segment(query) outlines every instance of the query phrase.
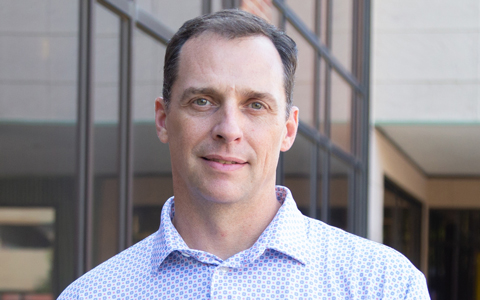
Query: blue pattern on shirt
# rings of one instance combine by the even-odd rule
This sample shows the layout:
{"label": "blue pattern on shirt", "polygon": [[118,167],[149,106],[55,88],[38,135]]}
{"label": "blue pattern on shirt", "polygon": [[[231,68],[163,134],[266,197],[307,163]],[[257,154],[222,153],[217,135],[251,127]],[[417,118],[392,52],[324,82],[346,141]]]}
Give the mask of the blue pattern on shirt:
{"label": "blue pattern on shirt", "polygon": [[335,299],[429,299],[424,276],[402,255],[388,247],[350,234],[314,219],[303,216],[297,208],[289,190],[284,187],[276,186],[277,198],[283,204],[270,224],[252,247],[224,260],[210,253],[189,249],[171,222],[174,211],[174,201],[173,197],[166,202],[162,210],[160,227],[157,232],[98,266],[70,285],[57,299]]}

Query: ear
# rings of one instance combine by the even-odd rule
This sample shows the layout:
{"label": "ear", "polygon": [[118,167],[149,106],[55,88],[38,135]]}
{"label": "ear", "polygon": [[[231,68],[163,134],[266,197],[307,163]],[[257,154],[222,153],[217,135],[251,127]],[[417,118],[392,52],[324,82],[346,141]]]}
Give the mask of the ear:
{"label": "ear", "polygon": [[291,109],[289,117],[285,125],[286,129],[284,137],[282,141],[281,149],[279,149],[283,152],[284,152],[289,150],[293,144],[297,133],[298,125],[298,117],[299,111],[298,107],[294,106]]}
{"label": "ear", "polygon": [[166,143],[168,143],[168,136],[166,124],[167,111],[166,108],[163,98],[160,97],[155,100],[155,120],[157,135],[161,142]]}

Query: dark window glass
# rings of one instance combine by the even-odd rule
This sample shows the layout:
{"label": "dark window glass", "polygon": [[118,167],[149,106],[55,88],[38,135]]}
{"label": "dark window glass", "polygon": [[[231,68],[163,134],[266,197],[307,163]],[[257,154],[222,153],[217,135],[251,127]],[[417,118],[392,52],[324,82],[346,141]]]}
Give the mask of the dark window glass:
{"label": "dark window glass", "polygon": [[325,216],[323,216],[327,214],[322,215],[322,208],[324,204],[323,185],[325,180],[325,176],[323,167],[325,163],[326,158],[327,158],[325,150],[322,148],[317,148],[317,166],[316,173],[317,171],[316,180],[317,201],[316,208],[316,218],[327,221],[326,220]]}
{"label": "dark window glass", "polygon": [[384,244],[393,248],[404,254],[418,268],[420,265],[420,253],[421,247],[420,243],[421,233],[421,212],[422,210],[420,202],[411,196],[388,180],[385,181],[384,204],[384,236],[383,240]]}
{"label": "dark window glass", "polygon": [[329,212],[328,223],[345,230],[349,230],[348,214],[349,212],[349,183],[351,179],[350,172],[351,174],[351,168],[345,163],[334,155],[332,155],[330,162],[330,177],[329,192],[330,196],[329,203]]}
{"label": "dark window glass", "polygon": [[311,164],[313,150],[311,141],[301,134],[297,134],[296,139],[291,149],[284,154],[285,184],[291,191],[299,209],[306,215],[310,215],[310,199],[311,191],[310,187],[311,181]]}
{"label": "dark window glass", "polygon": [[429,288],[432,299],[442,300],[451,299],[480,299],[480,210],[461,210],[431,209],[429,219],[430,223],[429,228],[429,261],[428,280]]}

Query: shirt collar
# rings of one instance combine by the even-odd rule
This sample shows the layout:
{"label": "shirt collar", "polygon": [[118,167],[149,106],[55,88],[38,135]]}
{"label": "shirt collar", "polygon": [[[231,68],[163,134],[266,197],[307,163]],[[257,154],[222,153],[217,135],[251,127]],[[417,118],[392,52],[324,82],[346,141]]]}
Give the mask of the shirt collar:
{"label": "shirt collar", "polygon": [[[289,189],[282,186],[276,186],[276,190],[277,200],[283,204],[272,221],[252,247],[233,256],[233,258],[241,254],[243,263],[251,262],[263,254],[266,249],[271,249],[282,253],[293,258],[303,264],[307,264],[308,260],[310,249],[307,237],[307,227],[305,218],[298,209]],[[172,222],[172,218],[174,214],[174,196],[167,200],[162,209],[161,216],[161,222],[159,230],[155,234],[153,243],[152,264],[153,269],[157,269],[170,253],[177,251],[190,253],[202,251],[190,249],[186,244],[177,231]],[[224,262],[229,262],[229,258]]]}

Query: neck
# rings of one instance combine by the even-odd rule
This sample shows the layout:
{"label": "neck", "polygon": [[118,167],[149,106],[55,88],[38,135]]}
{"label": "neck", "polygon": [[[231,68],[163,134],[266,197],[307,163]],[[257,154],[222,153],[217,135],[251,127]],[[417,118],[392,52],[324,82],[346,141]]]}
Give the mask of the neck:
{"label": "neck", "polygon": [[267,193],[246,203],[217,203],[206,200],[193,199],[184,195],[180,198],[175,197],[175,216],[173,220],[173,224],[186,243],[190,248],[205,251],[215,255],[224,260],[238,253],[251,247],[270,223],[274,217],[281,205],[277,200],[274,187]]}

